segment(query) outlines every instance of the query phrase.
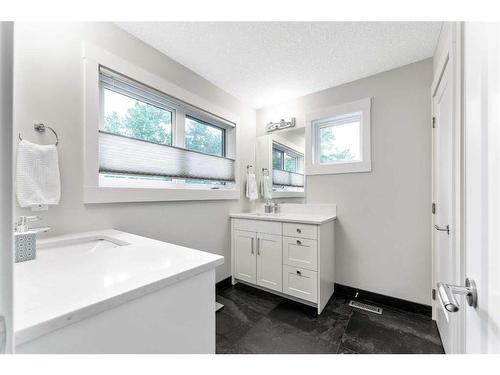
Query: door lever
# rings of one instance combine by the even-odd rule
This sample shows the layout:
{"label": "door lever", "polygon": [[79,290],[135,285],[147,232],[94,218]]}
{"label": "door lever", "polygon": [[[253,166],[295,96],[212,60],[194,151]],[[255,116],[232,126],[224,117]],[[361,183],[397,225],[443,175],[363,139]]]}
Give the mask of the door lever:
{"label": "door lever", "polygon": [[459,304],[454,295],[465,295],[468,305],[476,308],[478,298],[476,285],[474,280],[467,278],[465,282],[465,286],[459,286],[447,284],[440,282],[437,283],[437,287],[439,294],[440,299],[445,309],[450,312],[459,312]]}
{"label": "door lever", "polygon": [[434,225],[434,228],[439,231],[446,231],[449,236],[450,231],[449,229],[449,225],[446,225],[446,227],[441,227],[437,225]]}

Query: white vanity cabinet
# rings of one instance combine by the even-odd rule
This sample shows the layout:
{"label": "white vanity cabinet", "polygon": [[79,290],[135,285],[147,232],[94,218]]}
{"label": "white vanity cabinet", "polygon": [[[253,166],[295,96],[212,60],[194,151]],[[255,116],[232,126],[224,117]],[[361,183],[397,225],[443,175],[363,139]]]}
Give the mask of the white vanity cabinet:
{"label": "white vanity cabinet", "polygon": [[232,238],[231,244],[232,254],[232,283],[242,282],[294,300],[316,307],[320,314],[334,292],[334,263],[335,255],[334,242],[335,216],[309,217],[302,222],[297,215],[286,215],[232,214],[231,224]]}

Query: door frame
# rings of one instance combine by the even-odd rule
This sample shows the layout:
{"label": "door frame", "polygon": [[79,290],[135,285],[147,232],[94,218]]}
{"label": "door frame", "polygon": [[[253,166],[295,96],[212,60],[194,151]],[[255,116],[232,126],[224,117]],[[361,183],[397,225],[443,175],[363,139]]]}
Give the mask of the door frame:
{"label": "door frame", "polygon": [[[463,25],[459,22],[451,22],[443,25],[434,57],[434,74],[431,89],[431,116],[435,117],[434,98],[446,67],[450,67],[450,82],[452,86],[453,103],[452,124],[452,216],[450,222],[451,247],[456,250],[456,256],[453,267],[453,283],[457,285],[463,285],[465,278],[465,258],[464,225],[465,217],[464,213],[465,201],[464,191],[465,187],[464,158],[464,144],[463,83],[463,58],[462,54],[463,48]],[[465,353],[465,315],[461,309],[455,324],[451,327],[453,334],[451,346],[453,353]],[[434,225],[443,223],[435,223],[435,215],[431,213],[431,217],[432,275],[432,288],[436,290],[437,278],[435,264],[435,258],[436,254],[434,246],[435,234]],[[435,202],[435,149],[435,132],[432,128],[432,155],[431,180],[432,202]],[[436,309],[439,303],[439,298],[435,291],[436,296],[432,303],[432,318],[436,320]],[[433,123],[432,117],[429,123]]]}

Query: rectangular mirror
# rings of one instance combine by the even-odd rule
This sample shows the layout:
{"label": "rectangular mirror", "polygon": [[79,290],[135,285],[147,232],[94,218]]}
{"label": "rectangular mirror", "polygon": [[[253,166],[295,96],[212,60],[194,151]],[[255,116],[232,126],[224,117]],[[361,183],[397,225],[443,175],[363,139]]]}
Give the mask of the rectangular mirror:
{"label": "rectangular mirror", "polygon": [[[257,138],[256,147],[256,172],[259,186],[261,187],[261,196],[265,199],[272,198],[301,197],[305,197],[305,163],[304,159],[305,147],[305,133],[304,128],[292,129],[264,135]],[[263,190],[266,186],[270,187],[270,196],[266,194]],[[265,178],[268,178],[268,183],[264,184]]]}

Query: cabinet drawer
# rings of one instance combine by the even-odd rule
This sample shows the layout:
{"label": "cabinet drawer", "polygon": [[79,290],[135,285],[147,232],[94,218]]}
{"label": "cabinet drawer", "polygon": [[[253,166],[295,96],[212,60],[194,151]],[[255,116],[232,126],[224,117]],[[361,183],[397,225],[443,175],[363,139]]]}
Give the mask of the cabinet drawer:
{"label": "cabinet drawer", "polygon": [[317,303],[317,272],[306,270],[301,268],[284,265],[283,268],[283,293],[305,300],[315,303]]}
{"label": "cabinet drawer", "polygon": [[263,233],[281,235],[282,233],[282,223],[280,222],[270,221],[242,219],[233,219],[233,229]]}
{"label": "cabinet drawer", "polygon": [[294,223],[283,223],[283,236],[296,237],[312,239],[317,239],[317,225],[306,224]]}
{"label": "cabinet drawer", "polygon": [[317,271],[317,241],[313,240],[293,237],[283,237],[283,264],[306,269],[313,271]]}

